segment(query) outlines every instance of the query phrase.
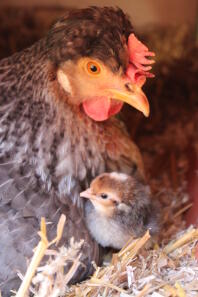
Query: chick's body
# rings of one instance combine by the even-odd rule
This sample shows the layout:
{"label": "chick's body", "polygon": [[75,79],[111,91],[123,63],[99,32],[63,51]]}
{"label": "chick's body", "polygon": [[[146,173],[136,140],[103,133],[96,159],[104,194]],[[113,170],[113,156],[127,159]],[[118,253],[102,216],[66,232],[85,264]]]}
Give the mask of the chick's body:
{"label": "chick's body", "polygon": [[95,240],[104,247],[112,247],[116,249],[121,249],[131,237],[138,237],[143,235],[148,229],[152,235],[153,234],[157,233],[159,229],[159,213],[154,205],[154,203],[150,197],[150,192],[149,187],[143,184],[133,177],[125,174],[112,172],[108,174],[106,173],[99,176],[92,182],[89,189],[81,193],[82,197],[88,198],[85,204],[85,215],[87,227]]}
{"label": "chick's body", "polygon": [[118,219],[119,218],[111,217],[107,217],[102,214],[97,212],[91,202],[87,201],[85,204],[85,217],[87,226],[90,232],[93,237],[101,246],[106,247],[111,247],[117,249],[121,249],[126,243],[133,235],[132,230],[128,229],[128,226],[126,226],[122,225]]}
{"label": "chick's body", "polygon": [[[84,223],[82,208],[82,199],[79,199],[79,193],[86,188],[94,177],[106,171],[120,171],[130,174],[137,172],[143,176],[143,167],[140,153],[136,146],[129,138],[121,122],[113,118],[103,122],[96,121],[105,119],[119,111],[122,103],[106,97],[107,89],[118,86],[121,90],[122,96],[131,97],[134,101],[134,92],[125,88],[126,79],[124,75],[128,62],[127,43],[127,38],[132,30],[131,24],[122,11],[110,8],[90,8],[82,10],[75,10],[70,12],[56,23],[45,37],[31,47],[0,62],[0,232],[1,236],[0,249],[0,284],[2,292],[7,292],[11,289],[17,289],[19,282],[16,275],[17,269],[24,273],[26,265],[26,258],[30,258],[33,249],[39,239],[37,235],[40,220],[42,216],[52,223],[49,226],[49,237],[54,238],[56,231],[56,225],[61,213],[65,213],[67,217],[67,222],[61,243],[67,244],[72,235],[76,240],[85,239],[82,260],[85,264],[76,276],[76,281],[81,279],[90,273],[91,260],[98,261],[98,248],[96,243],[92,240]],[[139,89],[138,96],[146,104],[145,98]],[[105,110],[99,113],[104,106]]]}

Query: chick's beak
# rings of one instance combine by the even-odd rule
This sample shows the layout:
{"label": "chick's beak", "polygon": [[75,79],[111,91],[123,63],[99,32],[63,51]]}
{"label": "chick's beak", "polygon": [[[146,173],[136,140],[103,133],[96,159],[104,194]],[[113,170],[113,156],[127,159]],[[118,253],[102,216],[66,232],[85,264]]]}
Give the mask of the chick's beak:
{"label": "chick's beak", "polygon": [[115,99],[127,103],[143,113],[146,117],[148,117],[150,112],[149,104],[148,100],[146,96],[139,86],[130,83],[126,83],[125,86],[125,90],[112,89],[108,89],[108,91],[112,99]]}
{"label": "chick's beak", "polygon": [[90,199],[94,199],[95,197],[95,195],[93,195],[90,188],[88,188],[88,189],[80,193],[80,197]]}

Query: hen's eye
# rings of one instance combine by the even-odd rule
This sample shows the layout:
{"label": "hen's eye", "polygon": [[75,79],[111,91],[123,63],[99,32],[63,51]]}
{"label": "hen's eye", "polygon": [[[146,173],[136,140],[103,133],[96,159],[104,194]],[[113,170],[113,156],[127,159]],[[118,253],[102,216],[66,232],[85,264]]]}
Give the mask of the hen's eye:
{"label": "hen's eye", "polygon": [[107,199],[108,197],[108,195],[104,193],[102,193],[101,196],[102,199]]}
{"label": "hen's eye", "polygon": [[99,65],[98,63],[94,61],[91,61],[87,63],[87,69],[90,74],[95,74],[93,75],[98,74],[99,74],[101,70]]}

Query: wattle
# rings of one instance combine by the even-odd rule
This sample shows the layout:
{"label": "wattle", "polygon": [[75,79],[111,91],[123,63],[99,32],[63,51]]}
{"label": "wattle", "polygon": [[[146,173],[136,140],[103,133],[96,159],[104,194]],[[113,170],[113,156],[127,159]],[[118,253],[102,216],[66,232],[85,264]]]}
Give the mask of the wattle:
{"label": "wattle", "polygon": [[123,105],[123,103],[119,101],[112,99],[109,98],[104,96],[105,97],[95,97],[84,101],[83,104],[83,108],[86,114],[91,118],[96,121],[104,121],[108,119],[110,117],[118,113],[121,109]]}

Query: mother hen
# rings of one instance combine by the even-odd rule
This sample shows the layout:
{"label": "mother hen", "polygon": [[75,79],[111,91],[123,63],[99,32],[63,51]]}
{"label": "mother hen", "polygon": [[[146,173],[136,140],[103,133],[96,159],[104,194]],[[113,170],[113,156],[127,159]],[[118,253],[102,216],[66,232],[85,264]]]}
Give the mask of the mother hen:
{"label": "mother hen", "polygon": [[62,242],[66,244],[72,235],[76,240],[85,239],[82,258],[87,267],[82,266],[75,280],[80,280],[91,271],[91,260],[98,261],[98,246],[91,238],[85,226],[83,216],[83,202],[78,194],[87,187],[92,178],[106,171],[118,171],[143,176],[143,167],[140,153],[135,145],[130,139],[121,122],[111,117],[120,111],[124,101],[148,115],[149,111],[148,101],[141,89],[146,77],[151,75],[148,71],[152,62],[145,57],[154,55],[136,39],[129,19],[120,9],[91,7],[86,9],[70,11],[54,25],[46,36],[29,48],[0,61],[0,232],[1,236],[0,247],[0,285],[3,293],[8,294],[10,289],[17,289],[19,281],[16,276],[16,270],[25,271],[25,259],[30,257],[38,239],[37,233],[41,216],[50,221],[50,236],[55,237],[56,225],[61,213],[66,213],[67,223],[63,236]]}

